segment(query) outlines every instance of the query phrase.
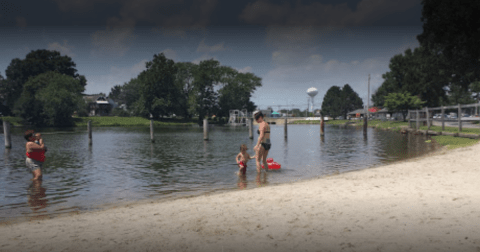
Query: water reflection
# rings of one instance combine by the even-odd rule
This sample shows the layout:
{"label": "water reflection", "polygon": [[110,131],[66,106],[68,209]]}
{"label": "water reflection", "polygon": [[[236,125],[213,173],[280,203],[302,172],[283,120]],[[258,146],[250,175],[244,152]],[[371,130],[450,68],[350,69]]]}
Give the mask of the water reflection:
{"label": "water reflection", "polygon": [[[67,134],[46,134],[49,148],[45,165],[43,184],[34,184],[29,181],[31,175],[25,168],[24,140],[20,129],[12,133],[13,149],[5,149],[0,158],[0,221],[13,216],[35,214],[34,208],[48,213],[93,208],[97,205],[150,198],[200,193],[221,189],[236,187],[241,189],[283,183],[341,172],[365,168],[378,164],[421,155],[436,148],[434,143],[425,144],[425,137],[410,134],[404,135],[393,132],[381,131],[369,128],[368,137],[363,136],[363,128],[325,126],[325,136],[321,138],[319,125],[293,125],[289,128],[288,139],[285,138],[283,125],[271,125],[272,146],[268,157],[283,165],[280,170],[256,173],[255,160],[251,160],[246,176],[239,177],[233,174],[239,169],[231,165],[239,151],[239,145],[246,144],[250,146],[248,152],[253,155],[253,147],[258,137],[258,133],[250,140],[247,127],[213,127],[209,133],[209,141],[204,141],[202,127],[167,127],[156,130],[156,143],[150,143],[149,127],[127,128],[94,128],[94,142],[92,146],[88,146],[88,135],[86,131],[72,131]],[[31,188],[27,195],[24,191],[27,187]],[[44,195],[48,188],[48,195]]]}
{"label": "water reflection", "polygon": [[263,172],[263,171],[259,173],[257,171],[256,179],[256,183],[257,187],[259,187],[264,186],[268,184],[267,181],[267,176],[268,172]]}
{"label": "water reflection", "polygon": [[32,211],[34,212],[38,212],[38,211],[47,207],[48,200],[46,196],[46,190],[42,185],[42,180],[34,180],[30,185],[27,190],[28,204]]}
{"label": "water reflection", "polygon": [[238,180],[237,185],[239,189],[246,189],[248,184],[247,182],[247,178],[246,175],[242,174],[241,174],[239,175],[238,176]]}

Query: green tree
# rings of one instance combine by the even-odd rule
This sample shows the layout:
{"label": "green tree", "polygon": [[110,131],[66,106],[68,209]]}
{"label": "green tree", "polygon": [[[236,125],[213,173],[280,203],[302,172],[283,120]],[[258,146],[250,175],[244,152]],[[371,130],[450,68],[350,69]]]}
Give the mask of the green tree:
{"label": "green tree", "polygon": [[211,59],[209,60],[205,60],[200,62],[194,74],[194,98],[195,110],[198,115],[199,122],[197,123],[201,124],[203,120],[206,116],[212,115],[216,112],[218,104],[218,96],[213,87],[221,82],[221,70],[219,62],[215,60]]}
{"label": "green tree", "polygon": [[189,62],[176,62],[177,72],[175,82],[179,90],[181,90],[181,95],[177,101],[179,108],[180,112],[179,114],[186,118],[191,118],[195,112],[194,81],[194,74],[197,69],[197,65],[193,63]]}
{"label": "green tree", "polygon": [[469,87],[471,92],[475,93],[474,94],[474,98],[475,98],[477,103],[480,102],[480,81],[474,81],[476,82],[472,82]]}
{"label": "green tree", "polygon": [[339,116],[342,115],[342,103],[341,99],[342,93],[341,88],[337,86],[331,86],[327,91],[323,99],[321,111],[322,111],[322,116],[326,116],[328,115],[334,118],[334,119]]}
{"label": "green tree", "polygon": [[4,88],[6,87],[6,81],[2,75],[0,73],[0,114],[2,115],[6,115],[10,114],[10,111],[8,107],[7,106],[6,97]]}
{"label": "green tree", "polygon": [[385,97],[385,101],[384,106],[390,111],[401,112],[403,116],[403,120],[406,121],[406,116],[408,112],[409,109],[417,109],[421,107],[425,102],[421,101],[417,96],[411,95],[407,92],[402,92],[404,93],[391,93],[386,96]]}
{"label": "green tree", "polygon": [[181,96],[179,90],[175,84],[175,78],[177,71],[174,61],[166,58],[164,54],[160,53],[159,55],[155,54],[153,60],[146,63],[146,70],[142,72],[139,76],[140,83],[142,84],[142,94],[145,110],[147,111],[155,117],[162,116],[167,116],[173,114],[177,108],[176,100]]}
{"label": "green tree", "polygon": [[109,98],[113,100],[119,104],[123,104],[125,102],[124,100],[122,86],[120,85],[114,85],[116,86],[112,87],[110,92],[108,96]]}
{"label": "green tree", "polygon": [[426,101],[427,106],[432,107],[439,106],[441,102],[445,100],[445,88],[448,84],[448,79],[444,71],[441,70],[444,65],[444,58],[440,56],[435,56],[424,48],[420,47],[413,50],[408,49],[402,54],[398,54],[391,58],[389,66],[390,71],[382,75],[384,81],[380,87],[376,90],[372,96],[372,100],[375,106],[383,107],[387,95],[394,92],[408,92],[414,95],[418,95],[420,99]]}
{"label": "green tree", "polygon": [[81,94],[85,88],[79,80],[67,75],[50,71],[31,78],[25,83],[22,94],[15,107],[15,111],[17,115],[22,117],[26,121],[36,126],[69,126],[73,125],[72,116],[73,112],[77,110],[84,102]]}
{"label": "green tree", "polygon": [[1,89],[6,100],[7,106],[12,109],[16,101],[21,95],[23,90],[23,86],[27,81],[30,78],[49,71],[55,71],[61,74],[65,74],[78,80],[81,85],[85,88],[86,82],[85,77],[78,74],[77,73],[76,65],[69,56],[61,56],[59,52],[46,50],[33,50],[27,54],[25,59],[22,60],[17,58],[13,59],[6,70],[6,74],[7,80]]}
{"label": "green tree", "polygon": [[363,107],[363,102],[362,100],[355,91],[351,88],[349,84],[345,84],[341,91],[341,111],[344,118],[347,118],[347,114],[350,112]]}
{"label": "green tree", "polygon": [[436,51],[438,55],[446,58],[444,70],[446,74],[452,77],[451,81],[454,85],[458,85],[463,88],[467,88],[469,84],[480,77],[480,46],[480,20],[477,15],[480,11],[480,1],[462,1],[440,0],[422,0],[422,11],[423,33],[417,36],[421,46]]}
{"label": "green tree", "polygon": [[[138,78],[132,78],[129,82],[125,83],[122,87],[122,99],[124,99],[128,109],[132,111],[138,111],[144,110],[139,108],[138,107],[134,109],[135,106],[139,106],[143,107],[145,105],[142,103],[137,103],[137,102],[140,98],[142,94],[142,89],[141,84]],[[135,115],[139,115],[140,114],[134,113]]]}
{"label": "green tree", "polygon": [[224,71],[226,72],[222,81],[224,86],[218,91],[219,95],[219,105],[220,109],[218,115],[219,116],[229,116],[229,111],[233,109],[245,109],[248,111],[252,111],[255,109],[255,105],[250,99],[253,92],[255,91],[257,87],[261,87],[261,78],[258,77],[251,73],[240,73],[234,69],[229,67],[224,67]]}
{"label": "green tree", "polygon": [[448,104],[450,105],[465,104],[471,104],[475,102],[474,98],[472,97],[472,93],[470,90],[459,85],[450,85],[448,88]]}

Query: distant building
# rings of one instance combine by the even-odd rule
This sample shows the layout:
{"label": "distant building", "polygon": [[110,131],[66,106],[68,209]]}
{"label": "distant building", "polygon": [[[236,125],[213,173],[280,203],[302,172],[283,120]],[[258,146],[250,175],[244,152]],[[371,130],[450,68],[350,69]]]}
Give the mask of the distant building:
{"label": "distant building", "polygon": [[265,110],[260,110],[265,117],[272,117],[273,109],[270,108]]}
{"label": "distant building", "polygon": [[116,106],[115,102],[111,99],[109,99],[106,97],[100,94],[96,94],[94,95],[84,95],[83,97],[88,106],[89,117],[90,116],[106,116],[110,115],[111,110]]}

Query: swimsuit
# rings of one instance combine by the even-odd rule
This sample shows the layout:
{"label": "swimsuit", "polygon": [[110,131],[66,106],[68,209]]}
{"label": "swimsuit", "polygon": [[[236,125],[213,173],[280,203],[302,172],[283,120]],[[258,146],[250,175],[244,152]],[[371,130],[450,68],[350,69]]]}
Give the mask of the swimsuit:
{"label": "swimsuit", "polygon": [[[267,152],[271,147],[271,145],[269,137],[268,139],[264,139],[261,144],[261,145]],[[270,131],[266,131],[263,133],[270,133]],[[260,132],[261,131],[257,130],[257,133],[260,134]]]}
{"label": "swimsuit", "polygon": [[246,170],[247,166],[243,161],[240,161],[239,164],[239,166],[243,166],[243,170],[242,168],[241,171],[242,174],[246,174]]}
{"label": "swimsuit", "polygon": [[44,161],[45,161],[45,150],[44,150],[40,152],[26,152],[26,157],[27,155],[26,161],[26,165],[29,170],[33,172],[34,170],[41,169]]}
{"label": "swimsuit", "polygon": [[265,139],[265,142],[262,142],[261,144],[263,148],[267,151],[271,148],[271,146],[270,139]]}

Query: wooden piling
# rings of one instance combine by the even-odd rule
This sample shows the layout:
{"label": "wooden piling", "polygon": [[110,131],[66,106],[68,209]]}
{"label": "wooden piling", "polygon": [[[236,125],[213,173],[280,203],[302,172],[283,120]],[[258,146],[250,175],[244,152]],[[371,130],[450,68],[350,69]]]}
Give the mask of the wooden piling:
{"label": "wooden piling", "polygon": [[[368,121],[367,117],[367,113],[365,111],[364,117],[364,126],[363,128],[365,136],[367,133]],[[368,110],[364,110],[366,111]]]}
{"label": "wooden piling", "polygon": [[151,142],[153,143],[155,142],[154,135],[154,123],[152,118],[150,121],[150,132]]}
{"label": "wooden piling", "polygon": [[253,139],[253,119],[251,118],[249,119],[248,120],[249,134],[249,138],[252,139]]}
{"label": "wooden piling", "polygon": [[284,133],[284,137],[287,138],[287,118],[285,118]]}
{"label": "wooden piling", "polygon": [[5,148],[8,149],[12,148],[11,140],[10,127],[10,123],[4,120],[3,121],[4,134],[5,142]]}
{"label": "wooden piling", "polygon": [[428,131],[430,127],[429,114],[428,107],[425,107],[426,117],[426,123],[427,121],[426,126],[427,126],[426,135],[428,135]]}
{"label": "wooden piling", "polygon": [[204,140],[208,140],[208,121],[209,120],[205,119],[203,121]]}
{"label": "wooden piling", "polygon": [[408,127],[411,128],[411,121],[410,114],[410,110],[408,110],[407,118],[408,120]]}
{"label": "wooden piling", "polygon": [[457,119],[458,117],[459,132],[463,131],[462,130],[461,114],[461,106],[462,105],[458,104],[458,114]]}
{"label": "wooden piling", "polygon": [[324,117],[325,116],[321,115],[320,130],[320,136],[324,136]]}
{"label": "wooden piling", "polygon": [[93,121],[89,120],[87,124],[88,135],[89,141],[89,145],[92,145],[92,131],[91,122]]}
{"label": "wooden piling", "polygon": [[416,128],[415,128],[417,132],[419,129],[419,110],[415,110],[416,114]]}
{"label": "wooden piling", "polygon": [[441,109],[442,128],[442,131],[445,131],[445,114],[444,116],[445,110],[443,106]]}

